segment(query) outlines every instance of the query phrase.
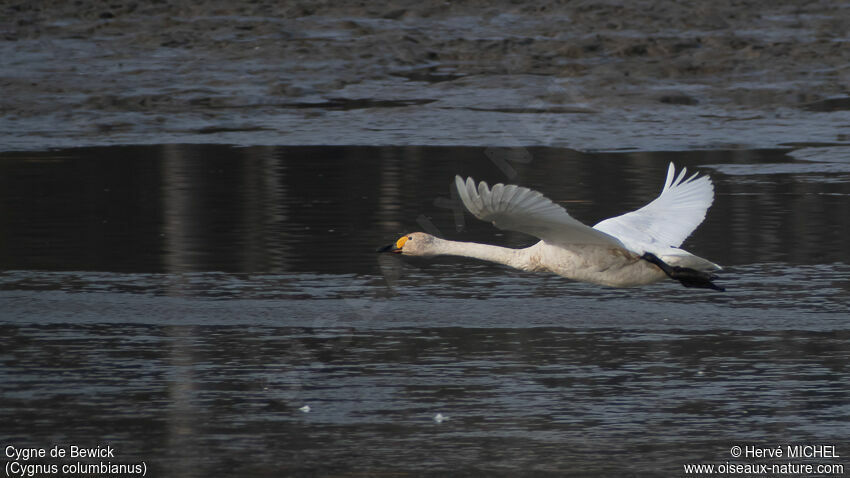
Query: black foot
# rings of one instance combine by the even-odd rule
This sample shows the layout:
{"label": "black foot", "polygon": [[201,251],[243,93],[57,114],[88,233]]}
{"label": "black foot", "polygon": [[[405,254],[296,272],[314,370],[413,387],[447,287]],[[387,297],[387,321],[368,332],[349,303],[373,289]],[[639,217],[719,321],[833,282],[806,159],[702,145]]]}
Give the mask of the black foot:
{"label": "black foot", "polygon": [[671,278],[680,282],[683,286],[693,288],[705,288],[720,291],[725,291],[725,289],[711,282],[718,277],[708,272],[699,271],[694,269],[669,265],[653,254],[649,253],[645,253],[641,258],[657,266]]}

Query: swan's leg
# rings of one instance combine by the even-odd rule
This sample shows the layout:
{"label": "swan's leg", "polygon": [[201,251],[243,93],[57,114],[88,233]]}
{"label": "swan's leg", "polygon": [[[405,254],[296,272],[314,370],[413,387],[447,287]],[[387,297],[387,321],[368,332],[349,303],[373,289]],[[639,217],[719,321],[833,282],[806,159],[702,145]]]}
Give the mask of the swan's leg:
{"label": "swan's leg", "polygon": [[725,289],[713,283],[712,280],[716,279],[715,275],[708,272],[699,271],[695,269],[669,265],[653,254],[647,252],[641,258],[657,266],[671,278],[676,280],[686,287],[701,288],[707,288],[720,291],[725,291]]}

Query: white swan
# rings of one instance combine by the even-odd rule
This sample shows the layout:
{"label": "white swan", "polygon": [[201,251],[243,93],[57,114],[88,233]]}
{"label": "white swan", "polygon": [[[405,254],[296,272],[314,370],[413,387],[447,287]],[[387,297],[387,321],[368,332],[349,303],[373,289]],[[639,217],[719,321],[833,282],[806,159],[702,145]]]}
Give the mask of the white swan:
{"label": "white swan", "polygon": [[681,244],[703,220],[707,210],[713,202],[714,190],[709,178],[695,174],[685,180],[686,167],[677,176],[674,165],[670,163],[664,187],[657,198],[638,210],[600,222],[591,228],[571,217],[564,208],[554,203],[540,193],[520,186],[497,184],[491,189],[484,181],[476,186],[473,178],[455,178],[460,197],[468,210],[479,219],[491,222],[500,229],[524,232],[542,240],[536,244],[521,250],[484,244],[444,240],[422,232],[406,234],[393,243],[378,250],[413,256],[451,255],[469,257],[496,262],[527,271],[551,272],[575,280],[616,287],[638,286],[657,282],[669,277],[680,281],[684,286],[725,290],[712,282],[716,277],[712,274],[719,266],[679,248]]}

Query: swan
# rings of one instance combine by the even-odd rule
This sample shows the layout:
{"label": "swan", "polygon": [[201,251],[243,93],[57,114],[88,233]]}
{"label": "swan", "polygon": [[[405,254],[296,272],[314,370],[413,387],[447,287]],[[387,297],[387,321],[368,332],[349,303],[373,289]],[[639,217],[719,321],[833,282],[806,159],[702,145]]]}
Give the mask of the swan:
{"label": "swan", "polygon": [[659,196],[640,209],[602,221],[590,227],[573,218],[566,210],[538,192],[521,186],[497,184],[490,188],[486,182],[477,183],[471,178],[454,177],[463,205],[478,219],[492,223],[500,229],[521,232],[537,237],[541,241],[529,247],[517,249],[477,243],[445,240],[423,232],[405,234],[392,244],[379,248],[377,252],[388,252],[411,256],[428,256],[447,255],[469,257],[499,263],[525,271],[553,273],[573,280],[614,287],[630,287],[650,284],[671,278],[688,287],[706,288],[721,291],[725,290],[712,282],[716,277],[713,272],[721,269],[719,265],[678,248],[704,219],[706,212],[713,202],[714,190],[711,180],[696,173],[686,179],[687,167],[677,174],[674,164],[670,162],[663,188]]}

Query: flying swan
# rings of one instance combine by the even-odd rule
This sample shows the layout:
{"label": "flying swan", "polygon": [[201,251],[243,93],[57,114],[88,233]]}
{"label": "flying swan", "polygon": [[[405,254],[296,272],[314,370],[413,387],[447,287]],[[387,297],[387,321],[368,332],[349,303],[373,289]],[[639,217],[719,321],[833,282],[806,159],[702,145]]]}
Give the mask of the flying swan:
{"label": "flying swan", "polygon": [[704,219],[707,210],[713,202],[714,190],[710,178],[696,174],[685,179],[686,167],[676,175],[675,166],[670,162],[664,187],[657,198],[638,210],[602,221],[591,228],[570,216],[563,207],[554,203],[537,191],[515,185],[497,184],[490,189],[485,181],[476,186],[474,179],[456,176],[455,182],[464,206],[477,218],[492,223],[500,229],[522,232],[539,238],[540,242],[527,248],[515,249],[485,244],[445,240],[422,232],[406,234],[393,243],[377,250],[412,256],[426,256],[448,255],[468,257],[500,263],[523,271],[550,272],[574,280],[615,287],[628,287],[655,283],[670,277],[686,287],[708,288],[720,291],[725,290],[712,282],[717,277],[712,273],[722,267],[679,248],[682,243]]}

